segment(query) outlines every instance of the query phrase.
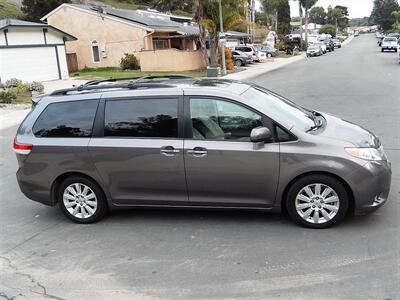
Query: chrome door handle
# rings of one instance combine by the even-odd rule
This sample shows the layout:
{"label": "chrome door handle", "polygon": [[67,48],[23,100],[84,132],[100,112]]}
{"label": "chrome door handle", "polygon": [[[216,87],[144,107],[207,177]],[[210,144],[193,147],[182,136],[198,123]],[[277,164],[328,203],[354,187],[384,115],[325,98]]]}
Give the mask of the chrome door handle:
{"label": "chrome door handle", "polygon": [[160,152],[162,155],[169,156],[173,156],[181,152],[180,151],[179,149],[176,149],[172,146],[163,146],[165,147],[161,147]]}
{"label": "chrome door handle", "polygon": [[191,150],[189,150],[188,149],[187,154],[195,157],[203,157],[207,155],[207,149],[202,147],[196,147]]}

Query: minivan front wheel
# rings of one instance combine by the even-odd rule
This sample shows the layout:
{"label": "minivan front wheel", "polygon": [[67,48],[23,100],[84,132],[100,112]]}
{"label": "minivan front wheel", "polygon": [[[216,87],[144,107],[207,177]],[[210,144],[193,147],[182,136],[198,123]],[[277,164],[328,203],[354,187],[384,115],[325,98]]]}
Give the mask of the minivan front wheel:
{"label": "minivan front wheel", "polygon": [[59,207],[68,218],[77,223],[87,224],[95,222],[99,220],[104,216],[107,207],[104,196],[100,188],[92,181],[84,177],[76,176],[66,178],[60,185],[58,191],[58,199]]}
{"label": "minivan front wheel", "polygon": [[288,213],[293,220],[307,227],[314,228],[325,228],[334,225],[343,219],[347,212],[349,204],[348,194],[344,185],[340,181],[333,177],[325,175],[308,175],[298,180],[289,188],[286,202]]}

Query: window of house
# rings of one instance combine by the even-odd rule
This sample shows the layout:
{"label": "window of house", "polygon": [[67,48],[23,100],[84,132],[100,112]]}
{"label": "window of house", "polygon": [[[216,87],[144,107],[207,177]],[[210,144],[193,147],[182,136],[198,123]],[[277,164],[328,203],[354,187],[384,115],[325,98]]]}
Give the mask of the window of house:
{"label": "window of house", "polygon": [[131,100],[111,100],[106,102],[105,115],[105,121],[104,136],[127,137],[145,137],[152,138],[156,137],[165,138],[178,138],[178,99],[133,99]]}
{"label": "window of house", "polygon": [[100,55],[99,46],[97,42],[98,41],[93,41],[91,46],[92,48],[93,62],[100,62]]}
{"label": "window of house", "polygon": [[98,100],[84,100],[82,101],[78,101],[62,102],[49,104],[41,114],[33,127],[34,135],[38,137],[90,137],[92,133],[92,128],[98,104]]}
{"label": "window of house", "polygon": [[220,100],[194,98],[190,100],[190,106],[192,125],[193,138],[196,139],[219,140],[227,140],[250,141],[250,134],[252,129],[263,125],[262,120],[262,116],[240,105],[231,102]]}
{"label": "window of house", "polygon": [[164,49],[168,48],[168,40],[154,39],[153,40],[153,49]]}

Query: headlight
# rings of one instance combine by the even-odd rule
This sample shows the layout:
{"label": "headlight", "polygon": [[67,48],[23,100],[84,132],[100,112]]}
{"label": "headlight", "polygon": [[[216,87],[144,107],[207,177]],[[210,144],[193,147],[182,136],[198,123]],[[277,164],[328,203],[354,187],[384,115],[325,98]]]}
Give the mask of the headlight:
{"label": "headlight", "polygon": [[387,158],[382,146],[377,149],[375,148],[345,148],[345,151],[351,156],[367,160],[376,160],[374,161],[381,160],[387,160]]}

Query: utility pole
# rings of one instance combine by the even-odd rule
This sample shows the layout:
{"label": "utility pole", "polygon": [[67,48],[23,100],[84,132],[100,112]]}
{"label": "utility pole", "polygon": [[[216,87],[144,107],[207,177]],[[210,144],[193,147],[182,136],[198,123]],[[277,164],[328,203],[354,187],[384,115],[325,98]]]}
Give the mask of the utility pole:
{"label": "utility pole", "polygon": [[[225,44],[223,43],[221,43],[222,53],[222,74],[223,76],[226,75],[226,70],[225,53]],[[220,33],[224,35],[223,23],[222,12],[222,0],[219,0],[219,9],[220,27]]]}
{"label": "utility pole", "polygon": [[335,37],[337,37],[338,29],[338,21],[336,16],[335,21]]}

